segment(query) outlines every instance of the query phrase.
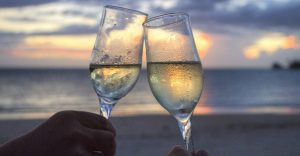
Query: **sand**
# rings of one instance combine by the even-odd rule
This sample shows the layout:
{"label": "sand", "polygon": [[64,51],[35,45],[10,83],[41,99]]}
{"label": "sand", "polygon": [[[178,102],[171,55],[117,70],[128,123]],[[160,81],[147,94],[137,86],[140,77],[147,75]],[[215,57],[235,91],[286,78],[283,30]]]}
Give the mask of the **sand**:
{"label": "sand", "polygon": [[[300,115],[258,114],[250,114],[244,115],[236,114],[216,115],[211,115],[195,116],[193,119],[193,133],[196,148],[206,149],[211,156],[296,156],[300,155]],[[117,140],[117,156],[164,156],[172,146],[178,144],[183,144],[175,121],[171,116],[163,115],[156,116],[147,115],[142,116],[120,117],[112,117],[111,119],[116,128],[118,133]],[[45,119],[9,120],[0,120],[0,144],[8,140],[25,133],[42,122]]]}

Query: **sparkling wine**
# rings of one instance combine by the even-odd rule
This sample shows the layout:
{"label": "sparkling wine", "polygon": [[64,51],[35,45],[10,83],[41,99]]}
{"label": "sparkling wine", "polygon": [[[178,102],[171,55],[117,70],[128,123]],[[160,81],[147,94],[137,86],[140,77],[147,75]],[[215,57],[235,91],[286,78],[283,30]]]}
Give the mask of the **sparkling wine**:
{"label": "sparkling wine", "polygon": [[152,91],[155,97],[162,106],[172,114],[179,120],[188,120],[194,108],[198,102],[201,95],[203,82],[203,78],[202,67],[200,62],[148,62],[147,66],[148,70],[148,78],[150,85]]}
{"label": "sparkling wine", "polygon": [[136,82],[138,78],[141,67],[141,64],[131,64],[103,65],[97,65],[91,64],[90,67],[90,76],[95,90],[98,96],[104,98],[108,98],[116,100],[118,100],[124,96],[132,89]]}

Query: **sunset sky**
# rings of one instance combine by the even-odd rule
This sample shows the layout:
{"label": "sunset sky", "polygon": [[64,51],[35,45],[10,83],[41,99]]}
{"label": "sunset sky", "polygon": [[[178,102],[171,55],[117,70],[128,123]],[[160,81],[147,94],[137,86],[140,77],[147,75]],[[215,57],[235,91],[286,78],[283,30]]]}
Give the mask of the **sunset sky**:
{"label": "sunset sky", "polygon": [[147,13],[152,17],[163,13],[174,12],[187,12],[191,17],[191,21],[198,50],[205,68],[270,68],[273,62],[279,62],[286,66],[289,61],[300,59],[300,0],[187,0],[183,1],[177,0],[141,0],[137,1],[131,0],[28,0],[0,0],[0,67],[35,67],[66,68],[86,68],[88,65],[89,57],[95,41],[102,10],[104,5],[115,5],[139,10]]}

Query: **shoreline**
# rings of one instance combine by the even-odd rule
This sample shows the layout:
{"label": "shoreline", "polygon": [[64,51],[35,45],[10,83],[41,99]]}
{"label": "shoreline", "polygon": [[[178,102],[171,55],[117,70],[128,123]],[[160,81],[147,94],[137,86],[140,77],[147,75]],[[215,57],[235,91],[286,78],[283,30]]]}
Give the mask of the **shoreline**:
{"label": "shoreline", "polygon": [[[296,115],[300,114],[300,106],[296,105],[273,105],[251,106],[239,106],[235,105],[229,106],[225,106],[203,105],[199,104],[195,109],[193,113],[194,116],[222,115],[229,115],[227,116],[234,115]],[[167,111],[158,104],[154,103],[155,104],[132,104],[128,105],[124,104],[116,105],[112,113],[112,117],[126,117],[142,115],[143,116],[170,115]],[[99,107],[95,106],[91,106],[89,107],[85,106],[85,107],[72,108],[68,109],[64,108],[47,111],[44,112],[39,109],[35,111],[36,110],[28,111],[0,111],[0,121],[3,120],[32,119],[46,119],[48,118],[57,112],[63,110],[72,110],[85,111],[94,113],[98,114]]]}
{"label": "shoreline", "polygon": [[[207,150],[213,156],[225,155],[236,156],[242,155],[245,156],[253,156],[251,155],[261,156],[300,155],[300,140],[300,114],[230,114],[225,114],[221,115],[213,114],[208,115],[197,115],[192,118],[192,131],[196,149],[200,147]],[[175,119],[169,115],[140,115],[136,116],[112,117],[111,120],[117,130],[117,156],[129,156],[133,154],[142,156],[166,155],[171,146],[182,143],[177,125]],[[0,143],[20,135],[30,130],[46,119],[11,119],[9,120],[0,120]],[[127,125],[134,125],[134,130],[132,127]]]}

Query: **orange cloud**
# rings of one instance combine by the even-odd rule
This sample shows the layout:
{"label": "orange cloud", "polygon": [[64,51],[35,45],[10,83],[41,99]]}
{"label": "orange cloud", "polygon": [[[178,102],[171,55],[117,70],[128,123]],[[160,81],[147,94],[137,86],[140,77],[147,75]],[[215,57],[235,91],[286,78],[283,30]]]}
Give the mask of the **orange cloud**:
{"label": "orange cloud", "polygon": [[283,48],[299,48],[299,46],[297,42],[297,38],[295,36],[291,35],[287,37],[283,46],[285,47]]}
{"label": "orange cloud", "polygon": [[[47,49],[34,49],[36,50],[31,49],[19,51],[12,51],[11,54],[13,56],[21,58],[36,59],[64,59],[83,60],[87,60],[89,55],[86,55],[86,51],[78,50],[61,49],[57,48],[49,48]],[[53,54],[53,51],[57,51],[55,52]]]}
{"label": "orange cloud", "polygon": [[271,55],[277,52],[278,50],[283,49],[299,49],[300,47],[298,42],[296,36],[292,35],[286,36],[284,34],[278,33],[273,33],[260,37],[262,38],[257,39],[253,45],[251,45],[244,49],[244,56],[248,59],[256,59],[260,57],[261,53],[266,53],[270,55]]}
{"label": "orange cloud", "polygon": [[51,36],[29,36],[25,38],[23,44],[19,46],[12,50],[11,50],[10,54],[15,57],[31,59],[60,59],[83,60],[87,60],[90,56],[92,49],[96,36],[94,35],[57,35]]}
{"label": "orange cloud", "polygon": [[203,59],[206,55],[209,49],[212,45],[213,41],[212,43],[212,37],[205,33],[195,29],[194,31],[193,29],[193,34],[196,46],[201,59]]}
{"label": "orange cloud", "polygon": [[[91,54],[94,43],[97,35],[37,35],[35,36],[28,36],[24,39],[23,43],[10,51],[10,55],[14,57],[29,59],[50,59],[73,60],[88,60]],[[200,56],[203,59],[207,53],[207,52],[212,45],[212,40],[209,35],[198,30],[194,30],[193,34],[194,34],[195,43]]]}

